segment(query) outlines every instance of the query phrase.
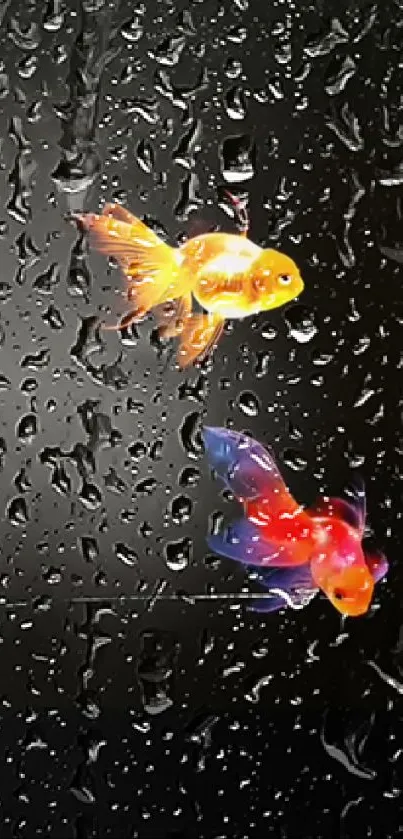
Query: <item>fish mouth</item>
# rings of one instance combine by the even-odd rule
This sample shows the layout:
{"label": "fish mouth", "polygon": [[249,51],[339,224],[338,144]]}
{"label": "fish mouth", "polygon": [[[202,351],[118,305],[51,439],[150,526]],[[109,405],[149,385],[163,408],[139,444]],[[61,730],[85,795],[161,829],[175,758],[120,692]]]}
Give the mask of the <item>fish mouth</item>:
{"label": "fish mouth", "polygon": [[364,615],[368,610],[371,603],[374,590],[374,581],[366,567],[351,567],[340,574],[331,578],[328,582],[326,593],[334,606],[339,612],[345,616],[352,617],[358,617]]}
{"label": "fish mouth", "polygon": [[340,613],[341,614],[346,617],[360,617],[367,613],[370,605],[371,597],[366,604],[365,602],[357,603],[353,602],[342,605],[336,600],[332,598],[331,602]]}

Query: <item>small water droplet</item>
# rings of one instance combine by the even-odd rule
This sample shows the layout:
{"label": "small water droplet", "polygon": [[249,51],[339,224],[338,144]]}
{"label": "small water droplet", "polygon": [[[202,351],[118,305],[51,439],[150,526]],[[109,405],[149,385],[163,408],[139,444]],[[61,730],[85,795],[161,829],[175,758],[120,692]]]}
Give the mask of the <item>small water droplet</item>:
{"label": "small water droplet", "polygon": [[20,440],[27,445],[32,443],[37,435],[38,429],[38,425],[37,418],[35,414],[28,414],[21,418],[18,424],[17,431],[17,435]]}
{"label": "small water droplet", "polygon": [[137,565],[138,561],[138,556],[135,551],[128,546],[121,542],[119,542],[114,545],[114,550],[117,557],[122,563],[128,566],[133,567]]}
{"label": "small water droplet", "polygon": [[18,496],[13,499],[9,504],[7,510],[7,514],[10,521],[14,526],[23,526],[27,524],[30,518],[26,501],[24,497]]}
{"label": "small water droplet", "polygon": [[237,401],[238,406],[240,410],[245,416],[252,417],[258,416],[261,406],[260,400],[258,398],[252,391],[244,391],[239,394]]}
{"label": "small water droplet", "polygon": [[312,340],[317,333],[318,329],[314,321],[314,316],[307,308],[298,304],[288,308],[284,317],[289,329],[289,336],[293,338],[299,343],[307,343]]}
{"label": "small water droplet", "polygon": [[250,179],[254,176],[256,152],[255,146],[249,135],[240,135],[226,138],[223,143],[221,149],[221,166],[224,179],[229,183],[240,183]]}
{"label": "small water droplet", "polygon": [[166,564],[170,571],[179,572],[184,570],[188,567],[190,560],[192,548],[192,541],[188,536],[182,539],[174,542],[167,543],[164,550]]}

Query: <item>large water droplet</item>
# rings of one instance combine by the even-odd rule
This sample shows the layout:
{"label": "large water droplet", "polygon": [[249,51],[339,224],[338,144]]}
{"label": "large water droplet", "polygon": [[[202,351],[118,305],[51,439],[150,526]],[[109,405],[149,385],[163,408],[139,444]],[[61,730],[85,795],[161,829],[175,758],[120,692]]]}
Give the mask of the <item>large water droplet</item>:
{"label": "large water droplet", "polygon": [[240,136],[229,137],[225,139],[222,145],[221,152],[222,173],[225,180],[229,183],[240,183],[249,180],[253,177],[255,169],[255,161],[256,153],[255,146],[249,135],[238,135]]}
{"label": "large water droplet", "polygon": [[289,335],[299,343],[306,343],[312,340],[318,331],[317,327],[315,324],[313,314],[305,307],[299,304],[297,304],[288,308],[284,318],[289,328]]}
{"label": "large water droplet", "polygon": [[38,425],[37,416],[34,414],[28,414],[21,418],[18,424],[17,431],[17,435],[20,440],[26,444],[32,444],[36,435],[38,431]]}
{"label": "large water droplet", "polygon": [[179,572],[184,570],[188,567],[190,560],[192,548],[192,541],[188,536],[182,539],[174,542],[167,543],[164,550],[166,564],[170,571]]}
{"label": "large water droplet", "polygon": [[240,410],[244,415],[250,417],[254,417],[259,414],[261,405],[259,400],[255,393],[251,391],[244,391],[239,394],[237,402]]}
{"label": "large water droplet", "polygon": [[30,517],[28,511],[27,503],[24,497],[18,496],[13,499],[9,504],[7,510],[7,514],[10,521],[14,526],[25,526],[28,522]]}

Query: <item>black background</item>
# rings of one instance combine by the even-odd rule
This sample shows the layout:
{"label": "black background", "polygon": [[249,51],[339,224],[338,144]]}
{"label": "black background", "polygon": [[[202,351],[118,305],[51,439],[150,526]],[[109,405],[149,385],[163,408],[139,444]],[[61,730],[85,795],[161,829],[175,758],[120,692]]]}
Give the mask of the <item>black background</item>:
{"label": "black background", "polygon": [[[1,549],[1,837],[118,837],[122,839],[298,837],[396,837],[401,831],[402,722],[401,549],[401,364],[402,130],[399,120],[402,3],[234,1],[138,4],[5,2],[1,3],[1,285],[1,492],[3,511]],[[368,496],[368,538],[387,553],[391,569],[366,618],[343,622],[327,601],[318,597],[305,611],[262,617],[251,615],[237,594],[251,591],[241,571],[207,553],[205,535],[213,514],[235,512],[207,471],[199,434],[200,421],[243,429],[272,446],[296,498],[307,504],[321,492],[340,493],[354,468],[364,474]],[[231,186],[248,194],[253,241],[284,250],[298,262],[305,281],[304,297],[287,308],[229,325],[211,364],[180,374],[153,336],[152,320],[125,334],[97,335],[97,316],[124,312],[123,281],[104,258],[91,254],[64,216],[72,209],[98,210],[105,200],[118,201],[157,226],[171,243],[203,228],[235,229],[220,203],[224,162],[248,178]]]}

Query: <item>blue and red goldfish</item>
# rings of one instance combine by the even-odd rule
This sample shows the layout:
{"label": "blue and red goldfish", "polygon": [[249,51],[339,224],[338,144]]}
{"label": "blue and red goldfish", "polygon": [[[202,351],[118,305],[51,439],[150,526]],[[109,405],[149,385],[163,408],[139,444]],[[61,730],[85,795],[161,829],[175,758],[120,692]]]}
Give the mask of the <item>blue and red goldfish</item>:
{"label": "blue and red goldfish", "polygon": [[[98,251],[115,259],[126,276],[128,284],[128,299],[132,306],[119,325],[105,328],[122,329],[140,321],[151,311],[155,314],[161,338],[179,338],[178,363],[182,369],[207,355],[216,347],[227,318],[239,319],[282,306],[300,295],[304,286],[299,270],[293,260],[284,254],[275,250],[262,248],[247,238],[247,221],[240,234],[212,232],[191,238],[179,247],[171,247],[155,234],[146,224],[119,205],[107,203],[101,215],[90,213],[73,213],[72,217],[88,232],[90,242]],[[192,312],[193,300],[203,308],[204,312]]]}
{"label": "blue and red goldfish", "polygon": [[304,509],[293,497],[285,484],[273,458],[265,448],[248,436],[223,428],[206,427],[203,432],[205,448],[210,465],[238,500],[243,504],[244,515],[220,533],[208,536],[208,544],[212,551],[241,563],[256,572],[257,578],[272,595],[257,601],[253,610],[269,612],[283,608],[287,604],[293,608],[304,608],[321,589],[338,611],[347,616],[362,616],[370,607],[376,582],[380,581],[388,572],[388,562],[381,552],[368,553],[362,546],[366,515],[366,502],[364,486],[361,482],[356,482],[354,494],[349,496],[349,500],[321,498],[313,509]]}

